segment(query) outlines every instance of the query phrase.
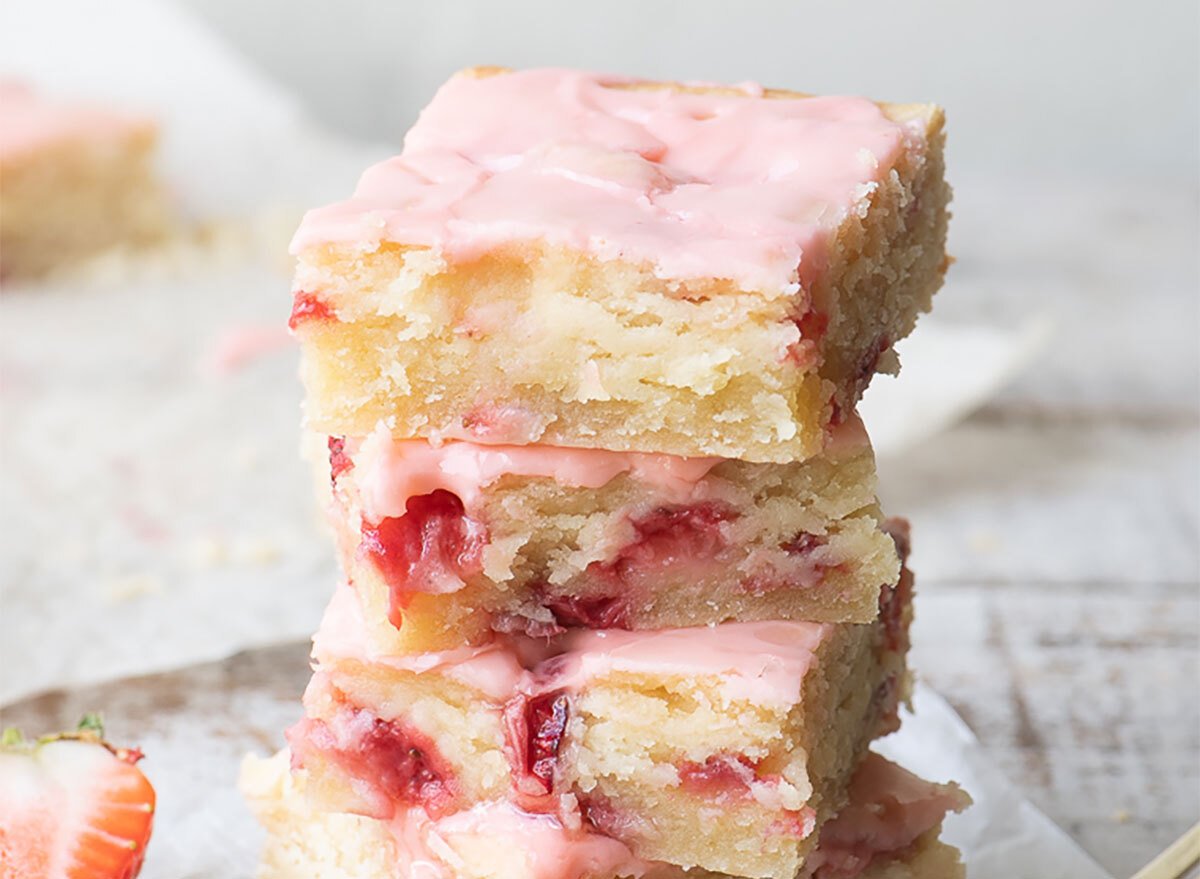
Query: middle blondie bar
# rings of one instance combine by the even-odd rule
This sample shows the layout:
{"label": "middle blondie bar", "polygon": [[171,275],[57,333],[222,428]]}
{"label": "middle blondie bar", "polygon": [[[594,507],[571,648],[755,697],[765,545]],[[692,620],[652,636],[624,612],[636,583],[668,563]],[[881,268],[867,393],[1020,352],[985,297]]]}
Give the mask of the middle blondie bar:
{"label": "middle blondie bar", "polygon": [[435,446],[423,440],[394,440],[386,429],[362,439],[333,439],[327,461],[322,449],[316,467],[332,475],[331,519],[345,570],[364,600],[372,642],[384,651],[438,650],[487,639],[494,630],[544,636],[577,627],[638,630],[768,619],[866,623],[875,617],[881,587],[894,585],[900,568],[893,542],[880,526],[872,451],[860,423],[853,417],[835,431],[823,454],[803,462],[780,464],[540,446],[485,446],[456,440]]}

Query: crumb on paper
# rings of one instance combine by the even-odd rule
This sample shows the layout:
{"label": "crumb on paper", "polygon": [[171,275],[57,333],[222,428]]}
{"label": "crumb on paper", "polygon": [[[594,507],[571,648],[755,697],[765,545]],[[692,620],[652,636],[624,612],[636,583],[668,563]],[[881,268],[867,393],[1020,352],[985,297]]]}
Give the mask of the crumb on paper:
{"label": "crumb on paper", "polygon": [[1115,823],[1122,824],[1129,823],[1132,819],[1131,813],[1125,809],[1118,809],[1112,813],[1112,819]]}
{"label": "crumb on paper", "polygon": [[264,538],[253,538],[237,542],[234,551],[234,559],[237,563],[245,565],[264,566],[272,565],[279,561],[282,554],[277,544]]}
{"label": "crumb on paper", "polygon": [[229,558],[229,551],[226,542],[217,536],[209,535],[195,537],[189,541],[184,550],[184,558],[187,565],[194,569],[207,569],[226,563]]}
{"label": "crumb on paper", "polygon": [[977,531],[970,535],[968,539],[968,545],[970,550],[978,554],[991,554],[996,552],[1000,548],[1001,542],[1000,536],[997,533],[989,531]]}
{"label": "crumb on paper", "polygon": [[241,473],[251,472],[261,464],[265,457],[265,452],[260,443],[246,441],[238,444],[231,453],[230,458],[236,470]]}
{"label": "crumb on paper", "polygon": [[143,572],[111,577],[105,580],[102,587],[104,598],[108,603],[115,604],[128,602],[149,595],[160,593],[163,588],[162,580],[152,574]]}

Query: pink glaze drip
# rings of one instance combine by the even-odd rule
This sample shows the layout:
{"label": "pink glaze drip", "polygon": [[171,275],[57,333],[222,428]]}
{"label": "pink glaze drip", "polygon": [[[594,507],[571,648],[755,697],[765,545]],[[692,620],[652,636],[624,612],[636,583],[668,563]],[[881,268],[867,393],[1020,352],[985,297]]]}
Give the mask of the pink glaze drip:
{"label": "pink glaze drip", "polygon": [[723,459],[708,457],[687,458],[671,455],[546,446],[486,445],[454,440],[436,447],[425,440],[395,440],[383,424],[362,441],[353,457],[364,520],[371,522],[404,515],[408,499],[440,490],[450,491],[469,507],[477,502],[483,488],[506,475],[549,478],[566,487],[599,488],[624,472],[659,491],[670,500],[684,500],[691,496],[697,484]]}
{"label": "pink glaze drip", "polygon": [[73,138],[104,138],[121,135],[150,127],[151,123],[146,120],[124,115],[91,105],[53,101],[40,96],[23,84],[9,80],[0,80],[0,161],[10,160],[28,154],[53,143]]}
{"label": "pink glaze drip", "polygon": [[451,262],[468,261],[506,243],[539,240],[586,251],[601,259],[620,258],[650,265],[666,279],[726,278],[745,288],[793,293],[823,270],[825,242],[830,233],[894,165],[908,132],[887,119],[876,105],[857,96],[770,100],[744,88],[740,96],[613,88],[638,82],[624,77],[558,69],[539,69],[482,78],[456,76],[442,87],[406,137],[403,153],[366,171],[350,200],[308,212],[292,243],[293,253],[331,242],[373,246],[382,240],[433,248]]}
{"label": "pink glaze drip", "polygon": [[501,639],[476,647],[461,647],[443,651],[402,654],[381,654],[369,649],[369,636],[360,601],[352,586],[342,583],[336,589],[313,640],[313,654],[319,664],[329,663],[340,659],[379,664],[392,669],[416,673],[437,672],[479,691],[499,705],[507,701],[528,679],[527,665],[536,662],[541,656],[525,657]]}
{"label": "pink glaze drip", "polygon": [[840,422],[830,427],[827,432],[823,449],[823,453],[835,458],[849,455],[869,446],[869,440],[865,427],[857,413],[851,413]]}
{"label": "pink glaze drip", "polygon": [[809,859],[807,875],[822,879],[850,879],[868,868],[875,859],[903,853],[918,837],[937,826],[947,813],[960,811],[970,804],[970,797],[956,786],[928,782],[874,753],[869,753],[856,771],[850,786],[850,803],[822,827],[818,851]]}

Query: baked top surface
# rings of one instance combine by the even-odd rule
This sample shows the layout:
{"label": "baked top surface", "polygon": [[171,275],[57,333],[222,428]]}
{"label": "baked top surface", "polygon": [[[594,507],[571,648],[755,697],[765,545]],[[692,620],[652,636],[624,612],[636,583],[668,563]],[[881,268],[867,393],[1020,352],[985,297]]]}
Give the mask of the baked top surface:
{"label": "baked top surface", "polygon": [[308,212],[293,241],[294,253],[328,243],[372,248],[384,241],[432,249],[448,262],[464,262],[506,245],[535,242],[578,249],[599,257],[648,264],[665,279],[717,278],[777,295],[793,293],[823,266],[822,244],[844,217],[864,202],[908,146],[921,140],[935,108],[888,108],[857,97],[810,97],[746,86],[735,89],[646,82],[623,77],[559,69],[508,72],[491,69],[460,73],[442,87],[406,136],[403,153],[367,170],[351,199]]}

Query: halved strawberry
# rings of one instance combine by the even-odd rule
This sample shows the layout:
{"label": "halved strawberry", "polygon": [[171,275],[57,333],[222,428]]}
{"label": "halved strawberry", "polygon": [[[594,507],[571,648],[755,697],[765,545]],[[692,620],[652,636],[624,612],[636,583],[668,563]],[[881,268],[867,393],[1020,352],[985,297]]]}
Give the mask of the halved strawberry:
{"label": "halved strawberry", "polygon": [[135,764],[143,757],[139,750],[115,748],[104,741],[98,717],[87,715],[75,733],[50,736],[29,743],[14,729],[6,730],[0,740],[0,879],[132,879],[140,871],[151,832],[155,801],[155,790]]}

